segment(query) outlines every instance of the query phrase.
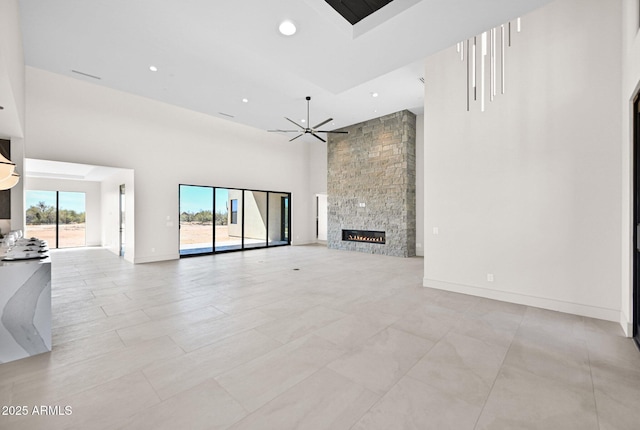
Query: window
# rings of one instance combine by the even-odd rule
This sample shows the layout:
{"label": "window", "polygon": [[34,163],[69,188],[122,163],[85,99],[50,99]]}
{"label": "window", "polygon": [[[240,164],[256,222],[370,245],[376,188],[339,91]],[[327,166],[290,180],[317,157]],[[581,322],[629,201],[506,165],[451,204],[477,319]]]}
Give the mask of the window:
{"label": "window", "polygon": [[38,191],[29,190],[24,193],[27,208],[25,216],[26,220],[25,237],[37,237],[48,242],[50,248],[80,247],[86,245],[85,208],[85,192]]}
{"label": "window", "polygon": [[236,199],[232,199],[231,202],[231,224],[237,224],[238,208],[238,200]]}

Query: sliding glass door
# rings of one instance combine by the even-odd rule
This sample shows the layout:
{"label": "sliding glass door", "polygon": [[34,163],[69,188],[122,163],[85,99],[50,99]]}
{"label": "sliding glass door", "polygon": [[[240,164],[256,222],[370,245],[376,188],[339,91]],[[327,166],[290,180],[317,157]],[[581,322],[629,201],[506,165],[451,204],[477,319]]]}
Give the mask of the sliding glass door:
{"label": "sliding glass door", "polygon": [[27,209],[25,216],[26,220],[25,237],[37,237],[47,241],[50,248],[82,247],[86,245],[86,197],[84,192],[38,191],[27,190],[24,195]]}
{"label": "sliding glass door", "polygon": [[216,225],[215,232],[215,251],[218,252],[236,250],[242,249],[242,221],[243,217],[242,190],[223,188],[215,188]]}
{"label": "sliding glass door", "polygon": [[56,242],[57,210],[57,193],[54,191],[31,191],[29,190],[25,192],[26,220],[25,237],[36,237],[42,240],[46,240],[51,248],[55,248]]}
{"label": "sliding glass door", "polygon": [[244,233],[243,235],[245,248],[255,248],[267,246],[267,226],[268,222],[267,215],[267,192],[244,190]]}
{"label": "sliding glass door", "polygon": [[269,193],[269,245],[281,245],[290,243],[289,232],[289,220],[290,214],[289,201],[290,195],[286,193]]}
{"label": "sliding glass door", "polygon": [[184,185],[180,185],[179,191],[180,211],[180,255],[198,254],[209,253],[213,252],[213,189],[208,187]]}
{"label": "sliding glass door", "polygon": [[290,209],[289,205],[290,193],[284,193],[264,191],[187,185],[180,185],[180,255],[184,256],[223,252],[290,244],[289,229]]}

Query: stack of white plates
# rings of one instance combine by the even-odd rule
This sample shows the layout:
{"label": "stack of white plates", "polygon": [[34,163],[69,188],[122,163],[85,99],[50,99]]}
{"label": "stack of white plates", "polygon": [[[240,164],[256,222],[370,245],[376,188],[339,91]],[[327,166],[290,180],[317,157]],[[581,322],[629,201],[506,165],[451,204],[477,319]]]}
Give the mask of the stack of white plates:
{"label": "stack of white plates", "polygon": [[37,259],[41,259],[49,257],[47,242],[36,238],[26,239],[23,238],[16,241],[14,246],[10,247],[2,259],[2,261],[15,261]]}

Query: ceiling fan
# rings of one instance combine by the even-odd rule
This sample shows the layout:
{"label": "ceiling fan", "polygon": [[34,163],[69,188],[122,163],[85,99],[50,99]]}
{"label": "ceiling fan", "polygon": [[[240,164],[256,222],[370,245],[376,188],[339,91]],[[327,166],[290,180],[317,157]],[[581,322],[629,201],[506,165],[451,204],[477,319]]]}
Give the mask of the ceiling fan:
{"label": "ceiling fan", "polygon": [[[318,128],[324,125],[333,120],[333,118],[330,118],[320,123],[313,127],[305,127],[286,117],[285,119],[297,126],[300,130],[283,130],[279,129],[273,130],[267,130],[270,132],[298,133],[300,133],[288,141],[292,141],[308,133],[315,137],[323,142],[327,141],[316,134],[317,133],[325,133],[346,134],[349,132],[345,131],[336,131],[318,130]],[[306,124],[309,124],[309,103],[312,97],[308,96],[306,97],[307,103],[307,117]]]}

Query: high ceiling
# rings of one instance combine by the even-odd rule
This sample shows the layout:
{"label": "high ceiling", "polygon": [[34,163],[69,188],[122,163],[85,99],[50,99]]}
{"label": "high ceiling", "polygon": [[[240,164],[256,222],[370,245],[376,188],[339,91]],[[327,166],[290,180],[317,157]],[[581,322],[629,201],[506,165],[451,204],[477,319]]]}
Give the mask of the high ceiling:
{"label": "high ceiling", "polygon": [[[311,122],[318,122],[330,116],[336,120],[326,127],[337,128],[404,109],[420,113],[423,105],[423,59],[430,55],[489,28],[519,16],[551,0],[396,0],[352,26],[324,0],[250,0],[225,2],[210,0],[19,0],[26,65],[168,103],[265,130],[286,128],[290,125],[283,117],[300,120],[306,116],[305,96],[311,96]],[[297,25],[297,33],[288,37],[278,33],[278,26],[286,18]]]}

